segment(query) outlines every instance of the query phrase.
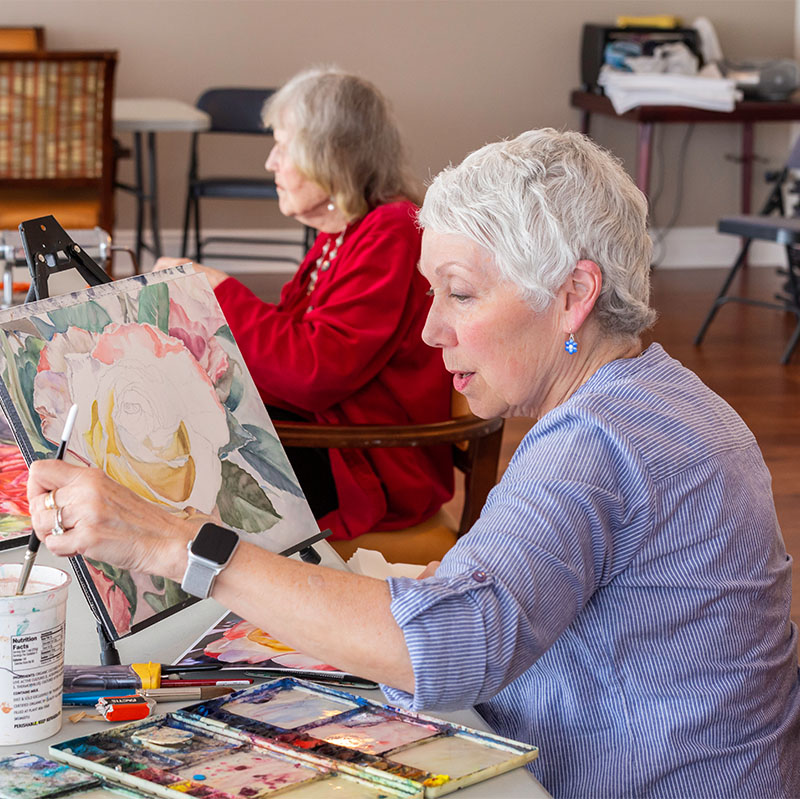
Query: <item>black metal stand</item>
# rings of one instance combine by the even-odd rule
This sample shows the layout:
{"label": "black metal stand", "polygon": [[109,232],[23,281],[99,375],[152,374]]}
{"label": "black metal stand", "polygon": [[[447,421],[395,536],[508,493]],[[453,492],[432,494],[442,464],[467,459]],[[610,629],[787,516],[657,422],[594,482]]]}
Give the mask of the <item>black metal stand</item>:
{"label": "black metal stand", "polygon": [[96,285],[111,282],[111,277],[78,246],[51,215],[22,222],[19,226],[21,238],[31,276],[31,286],[25,302],[48,298],[48,279],[53,274],[75,268],[89,285]]}
{"label": "black metal stand", "polygon": [[101,665],[118,665],[121,663],[119,654],[114,642],[108,637],[101,623],[98,620],[97,625],[98,636],[100,643],[100,653]]}
{"label": "black metal stand", "polygon": [[[111,282],[111,277],[73,241],[52,215],[22,222],[19,226],[22,242],[31,276],[31,286],[26,299],[26,303],[49,297],[48,280],[52,274],[74,268],[90,286]],[[97,627],[100,644],[100,656],[102,665],[120,665],[120,657],[114,643],[107,635],[99,619]]]}

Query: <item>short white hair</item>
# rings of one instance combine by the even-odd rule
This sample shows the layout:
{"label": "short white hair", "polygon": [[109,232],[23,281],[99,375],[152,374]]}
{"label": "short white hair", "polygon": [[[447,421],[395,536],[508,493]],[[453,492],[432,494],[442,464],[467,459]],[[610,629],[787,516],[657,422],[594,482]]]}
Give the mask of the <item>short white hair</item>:
{"label": "short white hair", "polygon": [[593,310],[604,329],[611,335],[636,336],[655,322],[655,311],[649,307],[651,242],[647,229],[647,201],[616,158],[583,135],[546,128],[529,131],[512,140],[489,144],[469,155],[459,166],[445,168],[431,183],[419,216],[420,226],[429,231],[464,235],[486,249],[493,257],[503,279],[517,285],[534,310],[541,311],[548,306],[581,259],[597,263],[603,275],[602,292]]}

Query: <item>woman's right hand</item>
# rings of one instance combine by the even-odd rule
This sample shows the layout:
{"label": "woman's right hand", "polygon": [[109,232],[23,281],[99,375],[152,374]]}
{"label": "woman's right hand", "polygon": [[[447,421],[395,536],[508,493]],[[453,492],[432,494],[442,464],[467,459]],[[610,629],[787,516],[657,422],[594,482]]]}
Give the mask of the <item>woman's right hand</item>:
{"label": "woman's right hand", "polygon": [[[163,576],[180,582],[186,566],[186,545],[196,532],[198,525],[197,520],[181,518],[146,500],[113,481],[98,469],[78,466],[55,460],[41,460],[31,464],[27,489],[33,527],[37,535],[54,554],[61,556],[81,555],[127,569]],[[56,510],[45,507],[46,496],[52,491],[56,506],[61,509],[62,535],[53,534]]]}

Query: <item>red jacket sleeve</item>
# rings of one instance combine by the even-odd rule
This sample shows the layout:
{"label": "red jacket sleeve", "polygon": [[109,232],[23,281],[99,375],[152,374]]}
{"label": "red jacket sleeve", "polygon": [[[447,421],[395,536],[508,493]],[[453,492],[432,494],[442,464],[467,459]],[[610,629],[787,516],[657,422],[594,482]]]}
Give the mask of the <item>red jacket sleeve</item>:
{"label": "red jacket sleeve", "polygon": [[337,404],[375,378],[401,344],[418,308],[420,285],[415,279],[421,239],[409,203],[398,203],[376,209],[347,234],[329,270],[320,273],[313,294],[307,297],[304,287],[312,258],[306,260],[278,306],[262,302],[237,280],[227,279],[215,291],[235,338],[264,401],[316,413]]}

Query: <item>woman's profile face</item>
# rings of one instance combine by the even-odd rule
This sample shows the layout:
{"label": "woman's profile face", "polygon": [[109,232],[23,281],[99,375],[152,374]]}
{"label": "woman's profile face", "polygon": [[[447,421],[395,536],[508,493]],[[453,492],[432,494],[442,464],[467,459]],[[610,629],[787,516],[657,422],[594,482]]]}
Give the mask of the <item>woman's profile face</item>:
{"label": "woman's profile face", "polygon": [[325,191],[317,184],[305,177],[298,171],[289,154],[289,149],[293,134],[288,127],[275,127],[273,133],[275,143],[268,156],[265,167],[268,171],[274,172],[280,211],[286,216],[294,218],[313,227],[320,216],[325,214],[329,200]]}
{"label": "woman's profile face", "polygon": [[554,303],[543,312],[535,312],[521,296],[517,287],[501,279],[491,254],[472,240],[457,234],[441,234],[424,231],[420,270],[430,283],[434,298],[423,333],[423,339],[431,346],[441,348],[446,369],[453,375],[453,387],[465,396],[473,413],[483,418],[521,416],[537,416],[546,402],[555,377],[563,367],[564,337],[559,325]]}

